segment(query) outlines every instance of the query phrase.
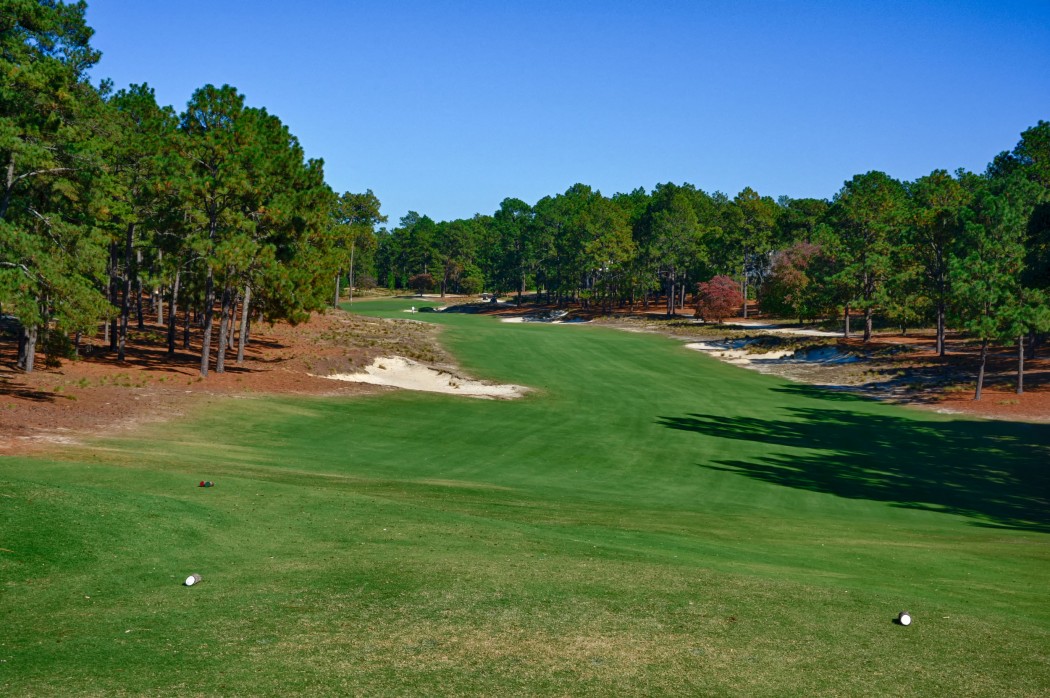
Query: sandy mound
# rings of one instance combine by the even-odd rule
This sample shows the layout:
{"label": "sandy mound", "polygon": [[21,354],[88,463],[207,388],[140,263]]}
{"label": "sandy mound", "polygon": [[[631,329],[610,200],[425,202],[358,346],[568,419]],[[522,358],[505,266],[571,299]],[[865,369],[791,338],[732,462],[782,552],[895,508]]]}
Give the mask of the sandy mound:
{"label": "sandy mound", "polygon": [[435,369],[402,357],[382,357],[377,359],[361,373],[328,375],[329,379],[394,387],[411,390],[442,393],[488,399],[511,399],[523,396],[529,389],[522,386],[503,384],[490,384],[465,378],[449,372]]}
{"label": "sandy mound", "polygon": [[721,324],[729,326],[739,327],[744,329],[783,334],[803,336],[826,337],[839,337],[843,333],[792,327],[785,327],[780,325],[738,321],[723,321]]}

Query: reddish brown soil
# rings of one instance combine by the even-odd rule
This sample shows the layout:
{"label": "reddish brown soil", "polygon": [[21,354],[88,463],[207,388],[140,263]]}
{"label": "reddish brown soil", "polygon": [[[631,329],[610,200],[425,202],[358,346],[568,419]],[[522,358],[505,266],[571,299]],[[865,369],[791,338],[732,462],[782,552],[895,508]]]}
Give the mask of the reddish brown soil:
{"label": "reddish brown soil", "polygon": [[281,394],[352,395],[376,392],[379,388],[320,377],[326,374],[359,370],[380,354],[395,353],[438,364],[447,358],[436,345],[436,329],[417,323],[393,323],[332,311],[295,327],[285,324],[255,326],[242,365],[235,365],[235,351],[228,356],[225,374],[215,373],[214,354],[208,378],[200,378],[199,337],[195,337],[189,350],[179,349],[173,357],[167,356],[161,327],[147,325],[146,330],[132,332],[126,358],[122,363],[98,338],[82,345],[79,360],[62,360],[59,367],[45,367],[43,354],[37,353],[37,370],[28,375],[14,370],[16,345],[9,336],[0,340],[0,453],[13,454],[98,433],[111,432],[145,422],[164,420],[180,414],[197,402],[235,394]]}
{"label": "reddish brown soil", "polygon": [[[1041,351],[1042,356],[1025,361],[1024,392],[1017,394],[1017,353],[1014,347],[993,348],[988,355],[985,381],[980,402],[974,399],[977,372],[979,367],[979,347],[977,343],[957,336],[948,336],[945,357],[937,356],[933,336],[904,336],[894,334],[875,337],[871,344],[908,347],[909,351],[875,359],[881,371],[900,373],[903,384],[911,381],[914,387],[903,401],[927,406],[942,411],[959,412],[974,416],[1025,421],[1050,421],[1050,359],[1046,358],[1047,348]],[[860,340],[850,340],[856,346],[864,346]]]}

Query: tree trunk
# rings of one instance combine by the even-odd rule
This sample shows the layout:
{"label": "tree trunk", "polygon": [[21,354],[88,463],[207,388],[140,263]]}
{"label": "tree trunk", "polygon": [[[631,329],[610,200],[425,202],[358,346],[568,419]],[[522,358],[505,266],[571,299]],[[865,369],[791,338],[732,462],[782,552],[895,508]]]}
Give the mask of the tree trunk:
{"label": "tree trunk", "polygon": [[943,300],[937,302],[937,326],[936,349],[938,356],[944,357],[946,353],[945,348],[945,304]]}
{"label": "tree trunk", "polygon": [[1025,337],[1022,333],[1018,338],[1018,358],[1017,383],[1016,394],[1023,394],[1024,390],[1024,371],[1025,349],[1024,341]]}
{"label": "tree trunk", "polygon": [[236,363],[239,365],[243,364],[248,324],[250,302],[251,298],[251,286],[246,284],[244,292],[238,341],[238,346]]}
{"label": "tree trunk", "polygon": [[[157,324],[162,327],[166,327],[165,318],[164,288],[163,285],[154,289],[157,300]],[[157,258],[158,265],[159,267],[163,260],[163,255],[162,251],[158,249],[157,252]]]}
{"label": "tree trunk", "polygon": [[0,200],[0,220],[4,219],[12,196],[15,180],[14,172],[15,168],[15,156],[12,149],[9,159],[6,170],[5,184],[3,197]]}
{"label": "tree trunk", "polygon": [[229,339],[232,298],[233,294],[228,286],[223,289],[221,303],[219,337],[217,350],[216,365],[216,373],[221,374],[225,372],[225,357]]}
{"label": "tree trunk", "polygon": [[341,270],[338,270],[335,277],[335,287],[333,303],[333,308],[338,308],[341,294]]}
{"label": "tree trunk", "polygon": [[674,294],[675,284],[673,276],[670,272],[667,278],[667,288],[666,293],[667,297],[666,302],[667,309],[666,311],[667,317],[672,317],[674,314]]}
{"label": "tree trunk", "polygon": [[[117,308],[118,304],[119,290],[118,263],[119,248],[117,242],[111,242],[110,247],[109,273],[110,277],[109,292],[109,298],[111,305]],[[115,352],[118,348],[118,319],[114,316],[109,323],[108,341],[110,350]]]}
{"label": "tree trunk", "polygon": [[137,329],[142,332],[145,328],[142,297],[143,293],[143,286],[141,278],[139,274],[139,269],[141,265],[142,257],[141,249],[136,252],[136,262],[134,266],[134,274],[136,281],[136,301],[137,323]]}
{"label": "tree trunk", "polygon": [[348,301],[350,305],[352,305],[353,299],[354,277],[354,257],[356,242],[356,237],[351,244],[350,266],[348,280]]}
{"label": "tree trunk", "polygon": [[187,303],[184,310],[183,325],[183,350],[190,350],[191,318],[191,309],[189,303]]}
{"label": "tree trunk", "polygon": [[850,336],[850,305],[847,303],[844,310],[844,338],[848,339]]}
{"label": "tree trunk", "polygon": [[865,321],[863,341],[866,343],[870,341],[872,333],[872,310],[870,306],[865,308]]}
{"label": "tree trunk", "polygon": [[132,286],[131,261],[132,255],[135,224],[129,223],[126,230],[124,256],[124,272],[119,330],[117,341],[117,361],[124,361],[126,356],[126,346],[130,312],[130,297]]}
{"label": "tree trunk", "polygon": [[19,344],[19,352],[17,362],[17,367],[27,374],[33,372],[34,368],[36,347],[38,335],[38,327],[34,325],[29,327],[23,326],[20,333]]}
{"label": "tree trunk", "polygon": [[983,338],[981,346],[980,359],[980,364],[974,400],[978,402],[981,398],[985,373],[988,340]]}
{"label": "tree trunk", "polygon": [[743,273],[740,282],[740,293],[743,297],[743,307],[740,312],[744,320],[748,320],[748,258],[747,253],[744,253],[743,262]]}
{"label": "tree trunk", "polygon": [[214,304],[215,300],[214,277],[213,271],[209,264],[206,276],[204,299],[204,320],[201,355],[200,374],[203,378],[208,376],[211,344],[211,335],[213,327]]}
{"label": "tree trunk", "polygon": [[177,308],[180,279],[180,272],[177,270],[171,291],[171,296],[168,319],[167,336],[167,356],[174,356],[177,327]]}

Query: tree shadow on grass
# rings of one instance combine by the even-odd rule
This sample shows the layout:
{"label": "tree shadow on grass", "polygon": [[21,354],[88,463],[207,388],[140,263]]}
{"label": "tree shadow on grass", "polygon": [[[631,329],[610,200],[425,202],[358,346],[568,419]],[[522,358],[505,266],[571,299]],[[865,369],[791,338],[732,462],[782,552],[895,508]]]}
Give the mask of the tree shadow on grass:
{"label": "tree shadow on grass", "polygon": [[[659,417],[657,422],[666,427],[710,436],[776,446],[783,450],[745,459],[717,461],[702,467],[740,474],[770,483],[852,498],[890,502],[896,506],[956,514],[974,518],[976,525],[1050,532],[1050,425],[1003,422],[958,421],[938,422],[883,415],[858,413],[836,406],[786,409],[784,419],[766,419],[694,413],[678,417]],[[810,397],[820,397],[836,404],[860,398],[814,390]]]}

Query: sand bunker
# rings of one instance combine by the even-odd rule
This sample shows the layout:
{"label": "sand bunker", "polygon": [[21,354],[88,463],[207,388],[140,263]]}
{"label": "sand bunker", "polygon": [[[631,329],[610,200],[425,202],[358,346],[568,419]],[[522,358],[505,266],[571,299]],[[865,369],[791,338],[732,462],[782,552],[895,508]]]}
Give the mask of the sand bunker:
{"label": "sand bunker", "polygon": [[448,306],[442,306],[438,307],[430,306],[425,306],[417,308],[415,305],[402,311],[406,313],[421,313],[442,312],[446,310]]}
{"label": "sand bunker", "polygon": [[773,367],[786,364],[821,364],[850,363],[860,360],[856,355],[842,351],[836,347],[814,347],[771,351],[763,353],[753,353],[746,350],[750,340],[738,340],[726,342],[697,342],[686,344],[687,348],[705,352],[725,362],[763,372],[773,372]]}
{"label": "sand bunker", "polygon": [[523,386],[507,384],[491,384],[462,377],[447,371],[432,368],[402,357],[379,357],[361,373],[347,374],[334,374],[325,377],[330,379],[394,387],[405,389],[465,396],[486,399],[511,399],[523,396],[529,389]]}
{"label": "sand bunker", "polygon": [[565,325],[577,325],[588,324],[590,321],[580,317],[569,316],[567,311],[551,311],[549,312],[520,316],[501,318],[501,321],[507,323],[539,323]]}
{"label": "sand bunker", "polygon": [[728,363],[757,369],[762,362],[781,361],[785,358],[794,354],[794,350],[773,351],[762,354],[752,354],[745,349],[733,346],[734,342],[724,343],[695,342],[686,344],[687,348],[705,352]]}

